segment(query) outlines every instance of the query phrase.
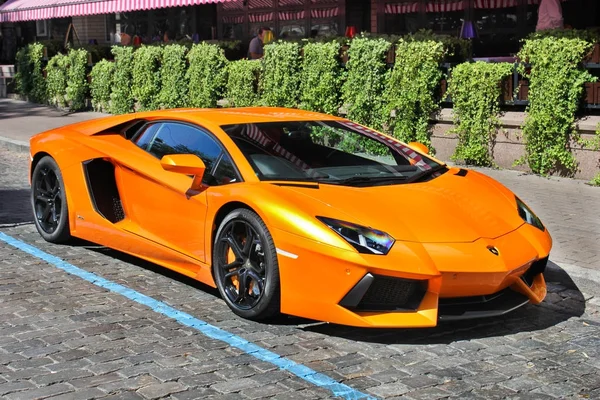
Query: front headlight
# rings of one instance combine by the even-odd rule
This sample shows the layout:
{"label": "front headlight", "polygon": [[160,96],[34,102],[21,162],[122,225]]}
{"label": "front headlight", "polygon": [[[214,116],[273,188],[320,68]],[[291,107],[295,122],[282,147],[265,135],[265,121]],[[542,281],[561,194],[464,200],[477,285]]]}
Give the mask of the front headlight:
{"label": "front headlight", "polygon": [[543,231],[545,231],[545,228],[541,221],[533,212],[528,206],[517,197],[516,198],[517,205],[517,209],[520,216],[523,220],[533,226],[534,226]]}
{"label": "front headlight", "polygon": [[342,237],[351,245],[361,253],[384,255],[388,253],[396,240],[392,237],[384,232],[359,225],[344,221],[323,217],[317,216],[317,218]]}

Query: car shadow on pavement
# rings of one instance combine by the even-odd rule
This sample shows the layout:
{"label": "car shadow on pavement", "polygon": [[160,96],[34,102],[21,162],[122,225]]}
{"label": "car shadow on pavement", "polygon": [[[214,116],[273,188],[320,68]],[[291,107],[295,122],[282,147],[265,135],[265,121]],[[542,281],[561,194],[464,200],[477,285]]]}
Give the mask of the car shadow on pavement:
{"label": "car shadow on pavement", "polygon": [[197,289],[219,298],[218,290],[208,285],[162,266],[156,264],[131,255],[93,243],[81,240],[79,240],[74,245],[85,247],[91,250],[102,254],[136,266],[148,270]]}
{"label": "car shadow on pavement", "polygon": [[[335,337],[358,341],[385,344],[446,344],[457,341],[502,336],[523,332],[539,331],[556,325],[573,317],[580,317],[585,312],[585,303],[583,295],[566,271],[549,261],[552,268],[545,273],[549,294],[541,305],[527,305],[508,314],[498,317],[440,323],[437,327],[408,329],[398,328],[359,328],[321,322],[298,317],[282,315],[262,322],[271,325],[287,326]],[[82,240],[78,240],[70,245],[86,247],[91,250],[164,276],[216,297],[221,297],[217,289],[174,271],[137,257]]]}
{"label": "car shadow on pavement", "polygon": [[446,344],[457,341],[502,336],[524,332],[530,332],[542,330],[556,325],[574,317],[581,317],[585,311],[585,300],[583,295],[566,271],[549,261],[552,268],[545,273],[548,288],[548,294],[545,300],[539,305],[533,305],[529,304],[503,316],[497,317],[440,323],[437,327],[416,329],[394,329],[360,328],[350,327],[333,324],[324,324],[308,326],[305,330],[342,338],[358,341],[385,344]]}
{"label": "car shadow on pavement", "polygon": [[0,192],[0,226],[17,225],[29,223],[33,223],[33,214],[30,206],[25,206],[30,204],[30,189],[2,189]]}

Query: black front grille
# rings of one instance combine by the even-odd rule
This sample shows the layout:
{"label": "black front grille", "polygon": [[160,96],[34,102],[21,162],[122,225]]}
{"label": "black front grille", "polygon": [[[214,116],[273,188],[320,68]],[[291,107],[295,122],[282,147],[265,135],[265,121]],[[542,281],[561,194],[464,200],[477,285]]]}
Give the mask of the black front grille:
{"label": "black front grille", "polygon": [[426,292],[427,286],[426,281],[420,281],[403,279],[377,275],[375,275],[372,283],[356,307],[360,310],[413,310],[417,309]]}
{"label": "black front grille", "polygon": [[544,272],[548,261],[548,256],[538,260],[534,262],[528,270],[522,275],[522,279],[530,286],[533,284],[533,280],[535,276],[539,274]]}

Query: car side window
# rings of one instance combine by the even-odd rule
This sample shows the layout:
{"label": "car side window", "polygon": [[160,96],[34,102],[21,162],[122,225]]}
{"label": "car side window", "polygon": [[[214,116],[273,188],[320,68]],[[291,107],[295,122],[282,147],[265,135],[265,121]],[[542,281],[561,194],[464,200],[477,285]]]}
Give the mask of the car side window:
{"label": "car side window", "polygon": [[206,171],[211,172],[223,150],[220,145],[211,137],[201,130],[186,124],[176,123],[161,123],[157,133],[153,137],[147,149],[148,152],[159,159],[166,155],[175,154],[194,154],[202,159],[206,167]]}
{"label": "car side window", "polygon": [[149,145],[156,134],[161,125],[162,124],[150,124],[145,126],[136,134],[132,140],[136,145],[143,149],[147,151]]}
{"label": "car side window", "polygon": [[146,126],[132,139],[135,144],[160,160],[164,155],[179,154],[194,154],[202,159],[206,167],[206,173],[203,180],[206,185],[218,185],[240,181],[238,175],[231,159],[216,140],[202,130],[186,124],[172,122],[158,122]]}

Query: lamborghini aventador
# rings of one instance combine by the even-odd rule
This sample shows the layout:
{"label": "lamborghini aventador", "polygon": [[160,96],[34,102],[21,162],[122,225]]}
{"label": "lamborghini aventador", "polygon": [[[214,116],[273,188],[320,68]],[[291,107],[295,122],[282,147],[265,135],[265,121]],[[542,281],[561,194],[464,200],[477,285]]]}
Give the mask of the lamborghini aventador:
{"label": "lamborghini aventador", "polygon": [[31,138],[31,199],[37,230],[48,242],[63,243],[77,237],[140,257],[218,288],[225,303],[240,317],[259,320],[281,313],[336,323],[369,327],[433,327],[440,321],[501,315],[529,303],[539,304],[547,294],[543,274],[552,244],[548,230],[528,206],[504,186],[481,173],[443,163],[429,155],[426,147],[418,143],[405,143],[345,119],[316,113],[282,108],[243,108],[235,109],[179,109],[130,114],[83,122],[42,133]]}

